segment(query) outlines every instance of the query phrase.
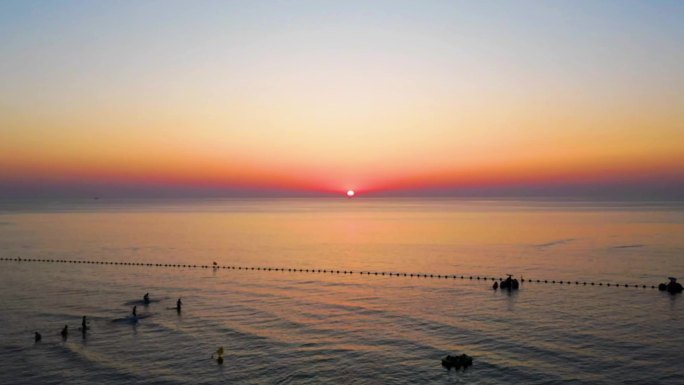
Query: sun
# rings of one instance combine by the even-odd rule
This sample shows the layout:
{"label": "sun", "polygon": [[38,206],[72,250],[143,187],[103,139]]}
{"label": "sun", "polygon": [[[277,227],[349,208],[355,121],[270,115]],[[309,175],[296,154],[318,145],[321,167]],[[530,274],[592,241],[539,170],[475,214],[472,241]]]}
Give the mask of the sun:
{"label": "sun", "polygon": [[355,193],[354,190],[348,190],[346,193],[347,197],[352,198],[350,197],[354,197]]}

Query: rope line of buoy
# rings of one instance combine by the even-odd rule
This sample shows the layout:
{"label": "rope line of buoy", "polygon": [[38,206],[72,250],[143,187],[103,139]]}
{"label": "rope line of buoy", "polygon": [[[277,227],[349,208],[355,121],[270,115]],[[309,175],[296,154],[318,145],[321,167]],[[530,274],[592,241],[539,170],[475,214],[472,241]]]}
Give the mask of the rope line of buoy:
{"label": "rope line of buoy", "polygon": [[[153,263],[114,261],[105,261],[58,259],[46,259],[11,257],[0,257],[0,261],[17,262],[55,263],[72,264],[90,264],[101,265],[179,268],[257,271],[282,272],[312,273],[331,274],[379,276],[440,279],[456,279],[474,281],[503,281],[505,278],[474,275],[438,274],[395,272],[385,272],[362,270],[358,271],[342,269],[324,269],[250,266],[208,264]],[[554,284],[563,285],[586,286],[602,287],[647,288],[656,289],[657,285],[607,283],[601,282],[582,281],[521,278],[521,283]]]}

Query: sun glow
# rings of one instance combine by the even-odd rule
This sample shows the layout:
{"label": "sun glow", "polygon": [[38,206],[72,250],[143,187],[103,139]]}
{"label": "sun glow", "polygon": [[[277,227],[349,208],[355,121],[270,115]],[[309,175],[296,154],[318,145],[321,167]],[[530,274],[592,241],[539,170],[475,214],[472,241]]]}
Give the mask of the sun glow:
{"label": "sun glow", "polygon": [[[66,4],[36,11],[31,2],[0,3],[0,59],[0,197],[65,194],[69,196],[140,195],[294,195],[356,198],[355,188],[361,188],[361,199],[384,195],[523,194],[627,194],[647,198],[653,193],[682,197],[684,170],[684,110],[679,89],[683,89],[684,28],[674,16],[680,8],[675,3],[650,7],[620,4],[618,13],[604,3],[533,4],[534,18],[520,4],[495,7],[480,2],[444,2],[432,0],[421,3],[342,5],[277,4],[269,7],[228,2],[187,12],[186,5],[136,6],[134,18],[124,18],[132,9],[124,2],[79,6],[77,18]],[[47,46],[42,32],[31,28],[47,25],[61,37]],[[146,20],[159,20],[161,9],[170,22],[157,25]],[[555,61],[538,60],[541,46],[544,56]],[[54,70],[45,72],[46,61]]]}

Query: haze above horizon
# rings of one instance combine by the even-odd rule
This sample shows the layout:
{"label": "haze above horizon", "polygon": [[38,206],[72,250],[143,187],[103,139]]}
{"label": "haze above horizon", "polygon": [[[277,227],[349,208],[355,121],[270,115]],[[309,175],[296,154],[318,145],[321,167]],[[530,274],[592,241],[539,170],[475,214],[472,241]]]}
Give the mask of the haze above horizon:
{"label": "haze above horizon", "polygon": [[362,196],[574,196],[684,199],[684,12],[683,2],[591,1],[530,2],[423,1],[329,2],[300,1],[180,2],[61,2],[3,1],[0,10],[0,197],[51,196],[257,196],[346,194],[349,189]]}

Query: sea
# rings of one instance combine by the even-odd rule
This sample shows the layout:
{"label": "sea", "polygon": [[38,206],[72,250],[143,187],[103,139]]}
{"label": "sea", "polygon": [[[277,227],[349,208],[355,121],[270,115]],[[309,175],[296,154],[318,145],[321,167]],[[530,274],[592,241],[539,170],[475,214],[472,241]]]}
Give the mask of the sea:
{"label": "sea", "polygon": [[[684,297],[656,289],[671,276],[684,278],[684,202],[598,202],[575,200],[502,200],[378,198],[162,199],[106,199],[0,202],[0,384],[631,384],[684,384]],[[442,357],[461,354],[472,356],[473,366],[458,369],[442,367]],[[510,274],[521,282],[519,291],[495,290],[491,285]],[[83,315],[87,320],[87,332],[79,331]],[[222,363],[217,362],[217,349],[223,348]],[[59,334],[66,324],[69,332],[65,339]],[[180,297],[183,310],[175,310]],[[34,332],[43,337],[35,343]]]}

